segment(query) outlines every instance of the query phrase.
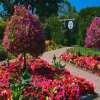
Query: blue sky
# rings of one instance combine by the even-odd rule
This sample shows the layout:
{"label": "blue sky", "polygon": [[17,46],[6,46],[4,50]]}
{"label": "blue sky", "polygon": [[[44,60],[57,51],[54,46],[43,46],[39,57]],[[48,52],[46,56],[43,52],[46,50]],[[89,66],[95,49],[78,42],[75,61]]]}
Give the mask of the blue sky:
{"label": "blue sky", "polygon": [[69,0],[70,3],[75,7],[77,11],[80,11],[80,9],[90,7],[100,6],[100,0]]}
{"label": "blue sky", "polygon": [[4,10],[3,9],[1,5],[0,6],[0,11]]}

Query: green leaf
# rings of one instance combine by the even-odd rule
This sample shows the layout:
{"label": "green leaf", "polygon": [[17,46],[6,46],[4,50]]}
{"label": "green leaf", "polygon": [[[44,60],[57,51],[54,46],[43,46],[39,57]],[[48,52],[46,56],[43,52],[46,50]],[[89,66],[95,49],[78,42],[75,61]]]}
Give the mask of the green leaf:
{"label": "green leaf", "polygon": [[22,75],[22,79],[26,81],[28,81],[30,79],[30,75],[28,71],[26,69]]}
{"label": "green leaf", "polygon": [[23,99],[23,95],[20,95],[19,98],[19,100],[22,100]]}

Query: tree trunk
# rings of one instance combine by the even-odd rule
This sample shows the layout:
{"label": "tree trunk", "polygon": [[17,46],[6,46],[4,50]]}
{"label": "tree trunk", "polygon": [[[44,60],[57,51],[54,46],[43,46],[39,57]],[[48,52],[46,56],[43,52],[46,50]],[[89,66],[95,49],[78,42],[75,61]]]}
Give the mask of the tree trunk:
{"label": "tree trunk", "polygon": [[27,62],[26,61],[26,53],[24,53],[24,66],[23,71],[26,70],[27,63],[26,65]]}

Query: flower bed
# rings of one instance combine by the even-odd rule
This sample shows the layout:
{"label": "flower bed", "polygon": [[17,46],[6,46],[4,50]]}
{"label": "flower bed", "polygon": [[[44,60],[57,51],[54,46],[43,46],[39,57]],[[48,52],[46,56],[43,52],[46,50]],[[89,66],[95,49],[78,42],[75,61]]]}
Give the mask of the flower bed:
{"label": "flower bed", "polygon": [[68,70],[63,70],[63,72],[60,68],[56,68],[51,65],[47,62],[39,58],[35,59],[29,59],[27,63],[27,71],[26,68],[23,72],[23,69],[24,61],[22,56],[19,56],[17,59],[12,62],[9,63],[9,67],[6,67],[5,63],[0,66],[0,98],[3,100],[24,100],[79,100],[81,95],[88,94],[94,94],[94,84],[89,81],[85,79],[80,77],[74,76],[67,71]]}
{"label": "flower bed", "polygon": [[61,54],[60,58],[65,61],[68,62],[70,61],[71,62],[77,65],[77,67],[82,68],[82,69],[90,71],[98,75],[99,77],[100,75],[100,57],[98,56],[86,56],[76,55],[76,56],[70,53],[66,53],[68,52]]}

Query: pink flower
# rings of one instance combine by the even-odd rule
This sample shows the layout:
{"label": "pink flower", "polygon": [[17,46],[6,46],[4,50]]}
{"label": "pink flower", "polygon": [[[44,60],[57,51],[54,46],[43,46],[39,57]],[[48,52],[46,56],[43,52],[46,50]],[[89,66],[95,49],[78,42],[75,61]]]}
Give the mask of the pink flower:
{"label": "pink flower", "polygon": [[85,40],[85,47],[92,47],[99,48],[100,47],[99,42],[100,44],[100,38],[99,40],[100,36],[100,26],[99,28],[100,24],[100,18],[99,17],[95,17],[87,30],[87,34]]}

